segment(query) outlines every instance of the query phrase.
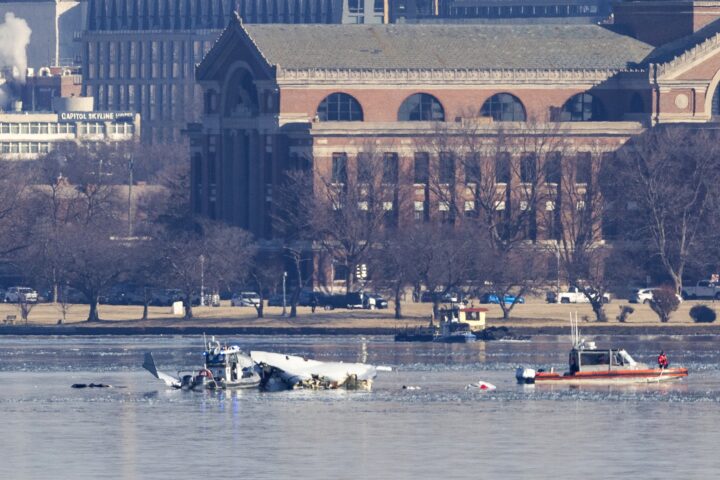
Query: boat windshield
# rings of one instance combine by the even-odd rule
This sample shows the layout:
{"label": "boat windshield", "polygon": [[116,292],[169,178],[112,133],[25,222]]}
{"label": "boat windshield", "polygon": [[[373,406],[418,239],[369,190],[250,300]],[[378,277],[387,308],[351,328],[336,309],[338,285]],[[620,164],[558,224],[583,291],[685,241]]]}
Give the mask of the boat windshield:
{"label": "boat windshield", "polygon": [[581,351],[581,363],[583,366],[598,365],[609,365],[609,358],[608,351]]}
{"label": "boat windshield", "polygon": [[622,364],[624,365],[628,365],[633,366],[637,364],[637,362],[624,350],[619,350],[617,353],[621,358],[623,362]]}

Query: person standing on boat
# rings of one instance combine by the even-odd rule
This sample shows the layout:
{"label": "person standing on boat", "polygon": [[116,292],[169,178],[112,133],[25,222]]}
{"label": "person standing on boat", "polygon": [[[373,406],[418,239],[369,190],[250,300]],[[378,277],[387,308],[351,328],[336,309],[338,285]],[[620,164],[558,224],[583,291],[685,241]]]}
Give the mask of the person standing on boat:
{"label": "person standing on boat", "polygon": [[666,354],[662,351],[661,351],[658,357],[658,366],[663,369],[668,368],[669,364]]}

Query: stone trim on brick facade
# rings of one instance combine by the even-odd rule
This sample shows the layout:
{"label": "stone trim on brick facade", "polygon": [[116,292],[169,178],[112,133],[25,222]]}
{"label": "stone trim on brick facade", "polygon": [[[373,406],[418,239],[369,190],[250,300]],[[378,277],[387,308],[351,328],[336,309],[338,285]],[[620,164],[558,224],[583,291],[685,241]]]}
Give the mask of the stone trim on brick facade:
{"label": "stone trim on brick facade", "polygon": [[684,68],[690,67],[696,62],[713,53],[720,47],[720,33],[718,33],[678,56],[667,62],[654,64],[650,64],[649,72],[652,78],[658,79],[670,76],[677,73]]}
{"label": "stone trim on brick facade", "polygon": [[449,83],[484,82],[509,82],[535,85],[549,83],[556,85],[561,84],[596,83],[603,82],[620,73],[643,73],[644,69],[600,70],[487,70],[473,69],[429,69],[425,70],[395,69],[287,69],[277,66],[276,75],[279,86],[297,83],[309,83],[337,85],[342,82],[361,82],[365,84],[394,84],[398,82],[424,84],[435,82],[445,84]]}

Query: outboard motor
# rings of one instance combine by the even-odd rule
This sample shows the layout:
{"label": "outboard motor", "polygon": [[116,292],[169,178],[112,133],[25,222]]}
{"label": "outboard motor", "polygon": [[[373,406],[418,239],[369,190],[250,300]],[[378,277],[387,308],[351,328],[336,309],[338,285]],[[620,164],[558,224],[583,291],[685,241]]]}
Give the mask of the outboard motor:
{"label": "outboard motor", "polygon": [[183,375],[181,381],[181,389],[185,390],[189,390],[193,388],[193,376],[191,375]]}
{"label": "outboard motor", "polygon": [[520,367],[516,368],[516,379],[519,384],[535,384],[535,377],[536,373],[534,369]]}

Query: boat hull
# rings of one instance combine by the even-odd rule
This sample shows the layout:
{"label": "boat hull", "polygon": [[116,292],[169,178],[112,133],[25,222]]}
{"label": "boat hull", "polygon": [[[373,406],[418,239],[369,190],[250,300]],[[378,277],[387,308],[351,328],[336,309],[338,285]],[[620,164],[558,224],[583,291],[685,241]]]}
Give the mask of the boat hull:
{"label": "boat hull", "polygon": [[534,384],[559,384],[578,385],[585,384],[650,383],[663,382],[681,379],[688,376],[688,370],[685,368],[671,368],[669,369],[654,369],[622,370],[587,372],[578,372],[574,374],[561,374],[554,372],[539,372],[534,376]]}

